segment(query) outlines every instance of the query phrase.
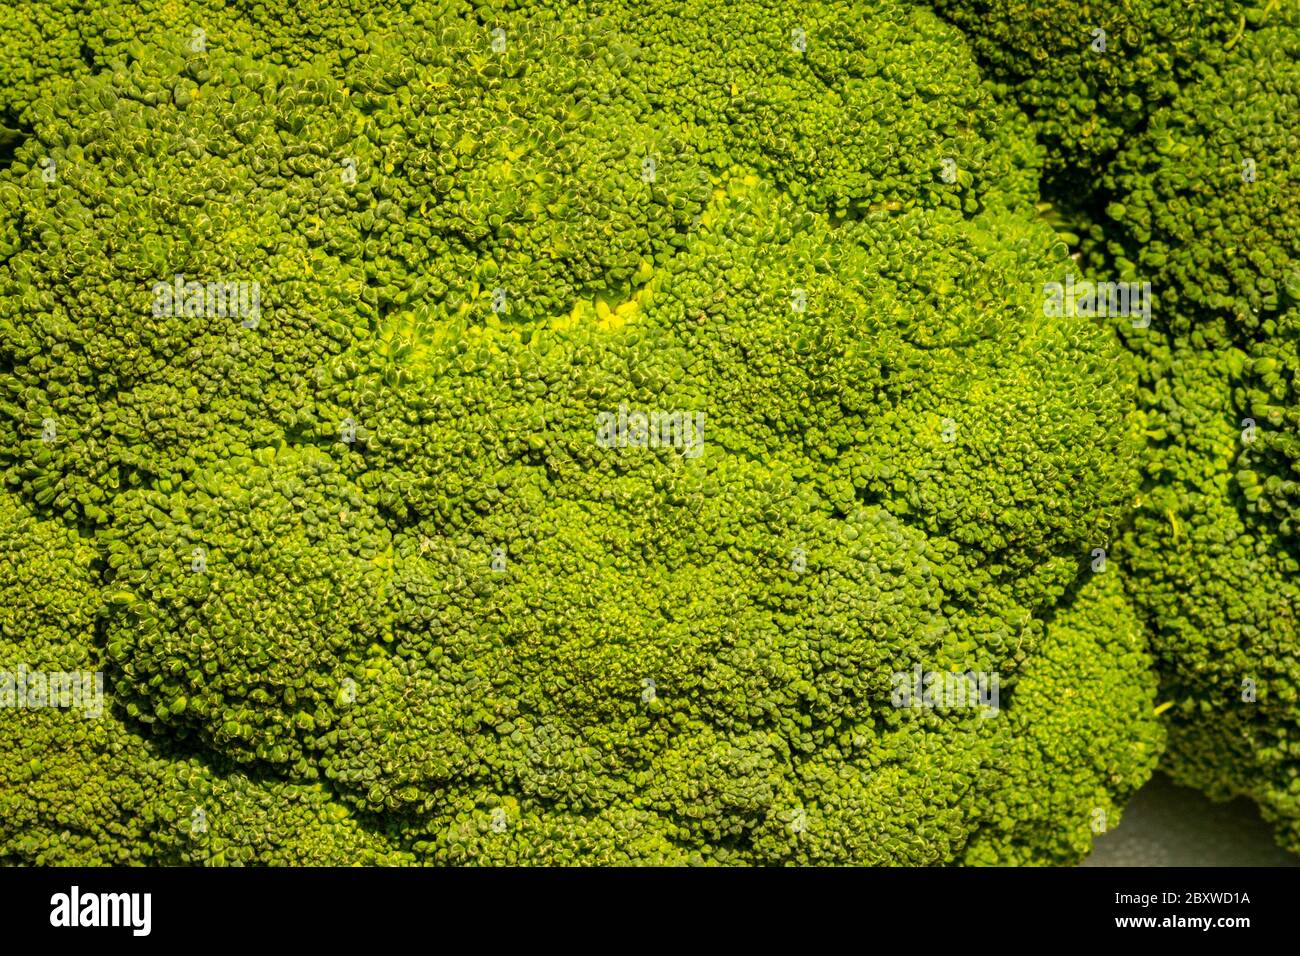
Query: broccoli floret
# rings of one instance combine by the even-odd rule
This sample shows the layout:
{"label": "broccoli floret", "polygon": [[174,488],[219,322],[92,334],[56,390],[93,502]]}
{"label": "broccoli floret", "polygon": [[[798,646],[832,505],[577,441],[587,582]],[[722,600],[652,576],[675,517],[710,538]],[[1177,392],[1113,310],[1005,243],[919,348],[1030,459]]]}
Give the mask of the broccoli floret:
{"label": "broccoli floret", "polygon": [[[409,301],[432,301],[443,314],[504,315],[509,322],[566,309],[578,298],[630,287],[642,269],[676,244],[711,193],[705,175],[682,150],[621,108],[601,106],[622,51],[562,33],[545,35],[543,67],[483,71],[491,37],[450,23],[417,83],[394,88],[412,62],[403,56],[369,58],[356,69],[356,92],[313,71],[282,72],[221,54],[150,52],[35,110],[36,131],[11,172],[0,254],[4,254],[3,354],[14,370],[0,389],[14,465],[9,478],[39,502],[103,521],[118,489],[158,481],[171,484],[203,462],[272,445],[294,429],[306,379],[321,360],[385,325],[384,318]],[[654,148],[667,152],[650,183],[642,180],[641,161]],[[399,112],[368,115],[380,100]],[[128,255],[109,236],[131,236]],[[57,170],[53,183],[44,180],[45,159]],[[240,202],[207,202],[216,196],[240,196]],[[400,328],[388,337],[400,349]]]}
{"label": "broccoli floret", "polygon": [[401,865],[415,859],[380,823],[358,817],[321,785],[285,782],[240,768],[211,755],[196,757],[180,748],[135,732],[132,723],[120,718],[111,693],[105,693],[104,716],[94,717],[62,710],[24,710],[6,714],[0,769],[0,860],[10,864],[99,866],[108,865]]}
{"label": "broccoli floret", "polygon": [[1161,278],[1160,296],[1172,306],[1166,330],[1203,348],[1270,337],[1273,329],[1263,327],[1300,298],[1292,276],[1300,266],[1300,162],[1294,156],[1295,128],[1288,115],[1300,97],[1300,28],[1279,25],[1248,32],[1220,70],[1186,86],[1170,105],[1156,112],[1144,137],[1122,152],[1108,172],[1105,186],[1114,197],[1107,214],[1124,228],[1114,233],[1113,247],[1119,268]]}
{"label": "broccoli floret", "polygon": [[[71,671],[88,663],[99,603],[99,557],[94,541],[59,522],[39,519],[17,496],[7,493],[0,494],[0,638],[7,653],[17,657],[28,656],[27,666]],[[18,659],[7,662],[16,666]]]}
{"label": "broccoli floret", "polygon": [[1151,398],[1152,427],[1162,435],[1149,456],[1148,479],[1122,559],[1134,569],[1130,595],[1152,628],[1152,647],[1162,678],[1162,698],[1174,704],[1167,713],[1170,741],[1164,766],[1176,780],[1223,800],[1243,793],[1259,801],[1267,816],[1290,822],[1291,834],[1284,839],[1294,849],[1297,808],[1292,789],[1297,763],[1293,738],[1300,671],[1297,653],[1297,573],[1300,569],[1293,546],[1280,539],[1275,529],[1251,512],[1235,481],[1231,463],[1239,452],[1243,431],[1234,419],[1232,357],[1186,347],[1173,355],[1167,375]]}
{"label": "broccoli floret", "polygon": [[1297,636],[1296,590],[1300,457],[1297,375],[1300,371],[1300,165],[1296,164],[1293,115],[1300,100],[1300,25],[1294,5],[1279,3],[1172,4],[1157,0],[1106,6],[939,0],[938,10],[970,33],[976,53],[1027,111],[1048,151],[1048,172],[1058,185],[1069,180],[1098,201],[1082,251],[1086,259],[1126,280],[1150,282],[1157,301],[1155,328],[1124,333],[1144,382],[1138,403],[1149,445],[1134,524],[1123,546],[1130,596],[1150,630],[1169,708],[1171,774],[1220,798],[1252,794],[1281,826],[1283,842],[1295,849],[1296,768],[1293,736]]}
{"label": "broccoli floret", "polygon": [[42,3],[8,3],[0,8],[0,119],[22,127],[30,123],[29,109],[65,82],[77,82],[113,66],[119,58],[140,50],[142,46],[180,44],[192,51],[216,50],[256,57],[261,63],[296,66],[312,63],[335,69],[371,47],[371,43],[397,23],[411,33],[436,28],[448,14],[465,15],[469,6],[461,0],[340,0],[326,4],[266,3],[250,0],[98,0],[94,4],[73,0],[50,0]]}
{"label": "broccoli floret", "polygon": [[244,773],[217,756],[194,757],[172,742],[144,736],[118,703],[96,634],[96,619],[106,603],[101,592],[101,559],[90,542],[58,521],[38,517],[14,495],[0,492],[0,579],[0,699],[4,732],[0,736],[0,861],[43,865],[204,864],[272,863],[297,864],[401,863],[411,859],[373,825],[364,826],[323,787],[271,781]]}
{"label": "broccoli floret", "polygon": [[1143,624],[1126,598],[1124,583],[1135,578],[1133,570],[1112,564],[1082,583],[1071,601],[1058,609],[1047,625],[1040,649],[1009,694],[1012,701],[999,750],[999,787],[988,805],[988,822],[965,847],[964,863],[986,865],[1072,864],[1088,853],[1094,836],[1118,825],[1125,800],[1150,777],[1165,747],[1165,729],[1156,715],[1157,682]]}
{"label": "broccoli floret", "polygon": [[198,726],[212,745],[232,758],[281,765],[305,760],[299,737],[327,730],[349,655],[384,637],[383,592],[392,575],[391,534],[369,503],[343,479],[327,454],[308,446],[260,453],[255,460],[233,458],[195,474],[171,494],[140,490],[118,496],[118,519],[104,536],[112,586],[105,633],[106,649],[130,698],[126,712],[147,724],[159,721]]}
{"label": "broccoli floret", "polygon": [[[340,158],[355,151],[361,164],[373,163],[373,141],[362,135],[360,117],[338,85],[306,72],[286,84],[253,62],[157,52],[35,107],[36,131],[9,172],[3,198],[1,326],[7,374],[0,389],[10,481],[42,505],[102,523],[118,491],[159,481],[164,489],[203,460],[273,444],[302,391],[304,378],[324,355],[341,352],[385,305],[383,286],[370,283],[361,262],[369,231],[361,206],[384,207],[366,180],[351,190],[340,179]],[[209,201],[238,195],[240,202]]]}
{"label": "broccoli floret", "polygon": [[1127,545],[1132,599],[1150,626],[1169,710],[1170,746],[1167,767],[1176,780],[1202,788],[1218,799],[1249,794],[1279,826],[1282,843],[1298,850],[1300,761],[1295,742],[1300,649],[1297,507],[1300,343],[1300,164],[1296,159],[1294,125],[1286,119],[1300,101],[1300,30],[1293,21],[1247,32],[1222,70],[1189,86],[1154,117],[1146,135],[1118,158],[1109,176],[1112,253],[1119,269],[1149,279],[1160,296],[1162,335],[1134,338],[1135,352],[1145,369],[1140,399],[1150,443],[1144,486]]}
{"label": "broccoli floret", "polygon": [[920,207],[961,209],[969,213],[986,206],[1032,203],[1040,159],[1019,113],[998,105],[956,32],[928,11],[897,3],[820,2],[799,7],[780,0],[749,0],[720,4],[689,0],[662,0],[653,5],[654,16],[635,4],[612,16],[625,32],[640,37],[642,54],[628,72],[658,114],[679,118],[706,157],[730,164],[743,163],[806,204],[839,220]]}
{"label": "broccoli floret", "polygon": [[1211,0],[1207,3],[1188,3],[1177,0],[1111,0],[1101,3],[1081,3],[1073,0],[935,0],[935,9],[965,32],[982,64],[1026,111],[1047,151],[1048,178],[1068,182],[1071,188],[1093,189],[1111,157],[1142,132],[1149,117],[1160,105],[1172,101],[1184,84],[1203,72],[1212,72],[1245,26],[1247,18],[1257,19],[1261,12],[1242,0]]}

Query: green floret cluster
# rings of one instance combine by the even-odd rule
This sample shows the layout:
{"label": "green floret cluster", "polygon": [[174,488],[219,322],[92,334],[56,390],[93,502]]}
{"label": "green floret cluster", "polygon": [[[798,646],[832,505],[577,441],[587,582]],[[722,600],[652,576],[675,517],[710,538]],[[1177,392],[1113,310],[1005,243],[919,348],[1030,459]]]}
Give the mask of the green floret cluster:
{"label": "green floret cluster", "polygon": [[1184,85],[1203,72],[1214,72],[1226,51],[1238,42],[1248,22],[1256,22],[1265,11],[1246,0],[1214,0],[1192,3],[1164,0],[935,0],[934,9],[968,34],[973,49],[988,72],[1025,111],[1048,150],[1048,173],[1073,189],[1089,189],[1098,181],[1110,159],[1143,131],[1154,110],[1172,100]]}
{"label": "green floret cluster", "polygon": [[967,845],[963,862],[978,865],[1069,865],[1088,855],[1095,834],[1114,828],[1126,795],[1148,780],[1165,746],[1165,729],[1155,718],[1134,723],[1126,737],[1114,734],[1110,702],[1138,695],[1148,713],[1155,710],[1158,685],[1142,622],[1125,597],[1123,579],[1109,572],[1092,576],[1046,625],[1041,654],[1031,662],[1017,687],[1012,723],[1002,753],[1004,771],[1013,784],[1003,784],[991,798],[990,823]]}
{"label": "green floret cluster", "polygon": [[[1294,132],[1268,104],[1295,104],[1295,29],[1199,8],[1152,21],[1190,50],[1225,36],[1224,69],[1190,83],[1192,54],[1151,39],[1120,63],[1139,8],[1114,21],[1114,58],[1084,94],[981,78],[1003,19],[981,12],[982,31],[906,2],[652,0],[651,4],[342,4],[316,14],[209,1],[0,13],[25,26],[0,45],[0,83],[17,144],[0,188],[0,671],[101,673],[100,715],[53,706],[0,708],[0,861],[29,863],[491,865],[1074,864],[1169,749],[1173,772],[1216,793],[1251,792],[1279,819],[1293,817],[1296,325]],[[1079,267],[1038,209],[1040,169],[1073,162],[1044,105],[1066,100],[1096,125],[1082,146],[1111,203],[1091,253],[1159,290],[1155,324],[1044,311],[1043,288]],[[958,699],[915,694],[925,674],[963,692]],[[1252,705],[1230,699],[1245,676],[1259,687]],[[1259,181],[1240,182],[1245,155],[1256,157]]]}
{"label": "green floret cluster", "polygon": [[1129,548],[1141,582],[1132,597],[1152,625],[1170,700],[1170,768],[1175,777],[1221,798],[1249,794],[1277,824],[1281,843],[1300,853],[1300,750],[1296,744],[1300,665],[1300,443],[1300,171],[1294,115],[1300,104],[1300,18],[1248,33],[1223,71],[1190,86],[1153,119],[1146,144],[1120,156],[1111,174],[1114,257],[1120,269],[1150,275],[1161,291],[1167,336],[1138,353],[1148,370],[1142,392],[1152,449]]}
{"label": "green floret cluster", "polygon": [[174,42],[198,53],[210,48],[256,56],[262,62],[291,66],[314,63],[337,67],[370,48],[372,40],[395,23],[411,35],[440,24],[448,14],[466,15],[470,5],[460,0],[335,0],[327,4],[268,4],[254,0],[110,0],[88,3],[79,0],[52,0],[40,3],[14,2],[0,6],[0,125],[23,125],[32,106],[50,97],[52,88],[101,73],[122,54],[143,44]]}
{"label": "green floret cluster", "polygon": [[[197,752],[179,739],[152,738],[142,733],[106,684],[104,655],[95,633],[103,606],[101,557],[90,541],[61,522],[38,517],[17,495],[0,495],[0,540],[3,572],[0,576],[0,671],[26,686],[25,706],[6,702],[4,760],[0,762],[0,844],[5,862],[47,865],[236,865],[252,863],[308,865],[335,863],[396,864],[410,857],[373,822],[361,820],[320,785],[294,783],[243,770],[212,752]],[[54,687],[50,674],[66,674],[87,682],[73,691]],[[63,707],[41,706],[58,693]],[[97,699],[93,675],[102,675]]]}
{"label": "green floret cluster", "polygon": [[[1142,486],[1117,552],[1131,601],[1151,635],[1170,739],[1163,766],[1178,780],[1222,800],[1243,794],[1256,800],[1287,848],[1300,853],[1300,752],[1296,745],[1300,663],[1300,526],[1297,522],[1300,440],[1300,177],[1295,116],[1300,103],[1300,8],[1279,0],[1246,9],[1233,4],[1185,5],[1173,16],[1161,2],[1133,5],[1155,25],[1139,34],[1144,45],[1161,36],[1161,24],[1184,24],[1179,41],[1158,46],[1171,60],[1165,88],[1136,104],[1124,136],[1092,152],[1033,116],[1050,155],[1048,163],[1091,172],[1096,203],[1087,213],[1083,261],[1117,279],[1150,283],[1156,307],[1151,329],[1122,329],[1141,380],[1137,405],[1146,439]],[[1070,22],[1054,4],[1034,4],[1024,15],[972,26],[983,5],[962,3],[947,9],[958,23],[971,24],[982,56],[995,63],[1000,42],[1012,31],[1015,49],[1040,48],[1035,23]],[[1091,75],[1075,61],[1045,56],[1024,69],[997,68],[1026,107]],[[1116,118],[1079,96],[1061,100],[1114,126]],[[1142,59],[1115,59],[1127,82],[1142,82]]]}

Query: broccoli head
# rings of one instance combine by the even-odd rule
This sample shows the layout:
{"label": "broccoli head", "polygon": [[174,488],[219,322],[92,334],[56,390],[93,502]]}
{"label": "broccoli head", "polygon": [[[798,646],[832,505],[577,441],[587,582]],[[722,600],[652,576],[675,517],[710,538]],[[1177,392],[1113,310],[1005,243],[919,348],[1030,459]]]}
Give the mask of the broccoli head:
{"label": "broccoli head", "polygon": [[1297,482],[1300,478],[1300,357],[1300,162],[1296,161],[1294,124],[1286,119],[1300,101],[1300,27],[1291,19],[1246,33],[1221,71],[1189,86],[1153,118],[1148,133],[1117,159],[1108,177],[1111,252],[1119,270],[1149,278],[1160,297],[1161,333],[1132,342],[1144,372],[1140,399],[1150,444],[1143,488],[1126,551],[1133,569],[1131,598],[1147,620],[1170,707],[1169,769],[1175,778],[1224,799],[1241,793],[1257,799],[1289,848],[1300,849],[1300,757],[1295,746],[1300,643],[1296,573],[1300,566]]}
{"label": "broccoli head", "polygon": [[[1093,809],[1117,807],[1160,749],[1144,659],[1118,586],[1090,580],[1089,558],[1116,536],[1135,488],[1134,378],[1111,328],[1089,317],[1043,314],[1041,288],[1069,265],[1060,240],[1033,212],[1037,153],[1022,122],[988,94],[956,32],[906,5],[662,3],[655,16],[615,5],[590,18],[545,8],[501,12],[499,29],[456,14],[377,34],[348,62],[293,67],[216,48],[129,45],[101,72],[32,105],[33,133],[0,179],[0,461],[11,496],[52,529],[77,528],[93,580],[91,649],[113,682],[109,711],[131,753],[87,794],[159,778],[161,824],[129,831],[115,847],[137,859],[479,863],[935,863],[1073,859],[1084,852]],[[258,834],[195,851],[184,808],[197,790],[235,826],[270,816]],[[129,825],[72,794],[57,806],[91,829]],[[1089,653],[1086,679],[1107,701],[1072,685],[1065,658]],[[228,281],[257,283],[257,322],[247,297],[230,306]],[[84,731],[69,751],[106,746]]]}

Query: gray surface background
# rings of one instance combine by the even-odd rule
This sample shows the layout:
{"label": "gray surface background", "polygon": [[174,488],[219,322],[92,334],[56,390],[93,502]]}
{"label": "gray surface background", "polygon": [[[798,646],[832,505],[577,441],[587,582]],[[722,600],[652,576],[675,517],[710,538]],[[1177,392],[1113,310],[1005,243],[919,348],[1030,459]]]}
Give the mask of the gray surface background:
{"label": "gray surface background", "polygon": [[1158,774],[1134,796],[1122,815],[1121,823],[1113,830],[1095,837],[1092,854],[1080,865],[1090,867],[1113,866],[1300,866],[1300,859],[1275,845],[1271,827],[1263,821],[1255,805],[1244,798],[1216,805],[1196,791],[1175,785],[1164,774]]}

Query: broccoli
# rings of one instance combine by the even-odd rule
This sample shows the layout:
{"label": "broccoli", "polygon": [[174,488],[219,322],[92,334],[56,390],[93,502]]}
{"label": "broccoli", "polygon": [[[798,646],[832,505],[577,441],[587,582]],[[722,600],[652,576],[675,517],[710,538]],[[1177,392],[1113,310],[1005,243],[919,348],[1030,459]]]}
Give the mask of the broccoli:
{"label": "broccoli", "polygon": [[[112,687],[104,688],[104,653],[95,636],[96,620],[103,606],[101,557],[91,542],[61,522],[39,517],[14,494],[0,493],[0,544],[4,544],[0,591],[4,616],[0,623],[0,694],[24,695],[23,702],[6,701],[0,780],[0,856],[7,861],[48,865],[197,864],[274,863],[278,864],[401,863],[411,859],[375,824],[361,821],[322,786],[279,781],[243,771],[214,753],[194,754],[180,741],[144,736],[116,704]],[[63,692],[65,709],[35,706],[52,691],[51,674],[86,677],[86,686]]]}
{"label": "broccoli", "polygon": [[[17,524],[66,545],[18,552],[71,589],[79,659],[106,672],[105,723],[33,711],[4,745],[22,771],[0,858],[102,862],[628,863],[687,864],[1074,862],[1150,771],[1162,745],[1148,660],[1115,569],[1089,561],[1118,538],[1137,488],[1136,376],[1111,328],[1084,316],[1043,314],[1041,289],[1071,266],[1061,240],[1035,213],[1040,152],[1023,117],[991,95],[956,29],[907,4],[663,2],[654,11],[611,4],[584,16],[547,7],[399,17],[348,56],[303,63],[166,34],[108,48],[94,73],[24,104],[29,134],[0,178],[0,466]],[[955,678],[960,700],[912,697],[912,674]],[[21,619],[4,636],[41,666]],[[0,588],[34,574],[14,560]]]}
{"label": "broccoli", "polygon": [[1131,598],[1149,623],[1169,709],[1170,745],[1167,766],[1175,778],[1223,799],[1245,793],[1258,801],[1286,847],[1300,853],[1300,754],[1296,747],[1296,703],[1300,685],[1299,495],[1300,351],[1300,161],[1296,160],[1293,115],[1300,100],[1300,21],[1291,10],[1287,20],[1245,34],[1224,69],[1189,86],[1153,117],[1148,133],[1118,157],[1108,176],[1110,250],[1119,270],[1147,275],[1162,293],[1160,312],[1165,334],[1134,343],[1145,374],[1140,396],[1150,442],[1143,492],[1125,549],[1133,566]]}
{"label": "broccoli", "polygon": [[0,119],[20,128],[29,121],[29,109],[49,95],[50,88],[69,81],[79,81],[107,69],[117,57],[144,44],[173,41],[196,53],[212,48],[243,53],[268,64],[299,65],[310,62],[340,66],[368,48],[372,39],[397,19],[412,33],[429,27],[450,14],[467,15],[470,5],[459,0],[337,0],[329,4],[268,4],[246,0],[100,0],[89,4],[74,0],[51,0],[41,3],[8,3],[0,7]]}
{"label": "broccoli", "polygon": [[[1008,778],[992,797],[991,822],[975,835],[965,850],[964,863],[987,865],[1072,864],[1088,854],[1094,836],[1117,825],[1125,796],[1139,788],[1150,776],[1165,747],[1165,729],[1155,714],[1158,683],[1142,622],[1124,595],[1125,578],[1109,569],[1083,582],[1073,600],[1063,605],[1047,624],[1040,654],[1030,663],[1018,686],[1003,754],[1003,770]],[[1114,734],[1111,702],[1129,700],[1136,694],[1142,702],[1125,735]],[[1051,806],[1034,806],[1045,799]]]}
{"label": "broccoli", "polygon": [[[1294,727],[1298,684],[1297,502],[1300,347],[1300,168],[1295,157],[1294,115],[1300,96],[1300,15],[1292,4],[1219,2],[1199,6],[1146,2],[1104,10],[1049,3],[1022,5],[941,0],[937,8],[970,33],[974,49],[1028,113],[1047,151],[1048,176],[1082,186],[1088,197],[1074,204],[1083,262],[1128,281],[1150,281],[1158,300],[1154,327],[1122,332],[1141,380],[1137,405],[1146,439],[1142,487],[1116,553],[1130,600],[1151,635],[1170,739],[1165,765],[1174,778],[1220,799],[1250,795],[1276,824],[1281,844],[1300,852],[1300,802]],[[1096,26],[1107,31],[1104,52],[1083,36]]]}
{"label": "broccoli", "polygon": [[1188,3],[1177,0],[1124,0],[1099,3],[1081,3],[1071,0],[935,0],[935,10],[966,32],[979,61],[1030,117],[1048,152],[1047,178],[1059,189],[1091,191],[1098,185],[1111,158],[1142,133],[1151,115],[1198,75],[1212,72],[1249,22],[1256,22],[1269,11],[1244,0],[1212,0],[1206,3]]}

